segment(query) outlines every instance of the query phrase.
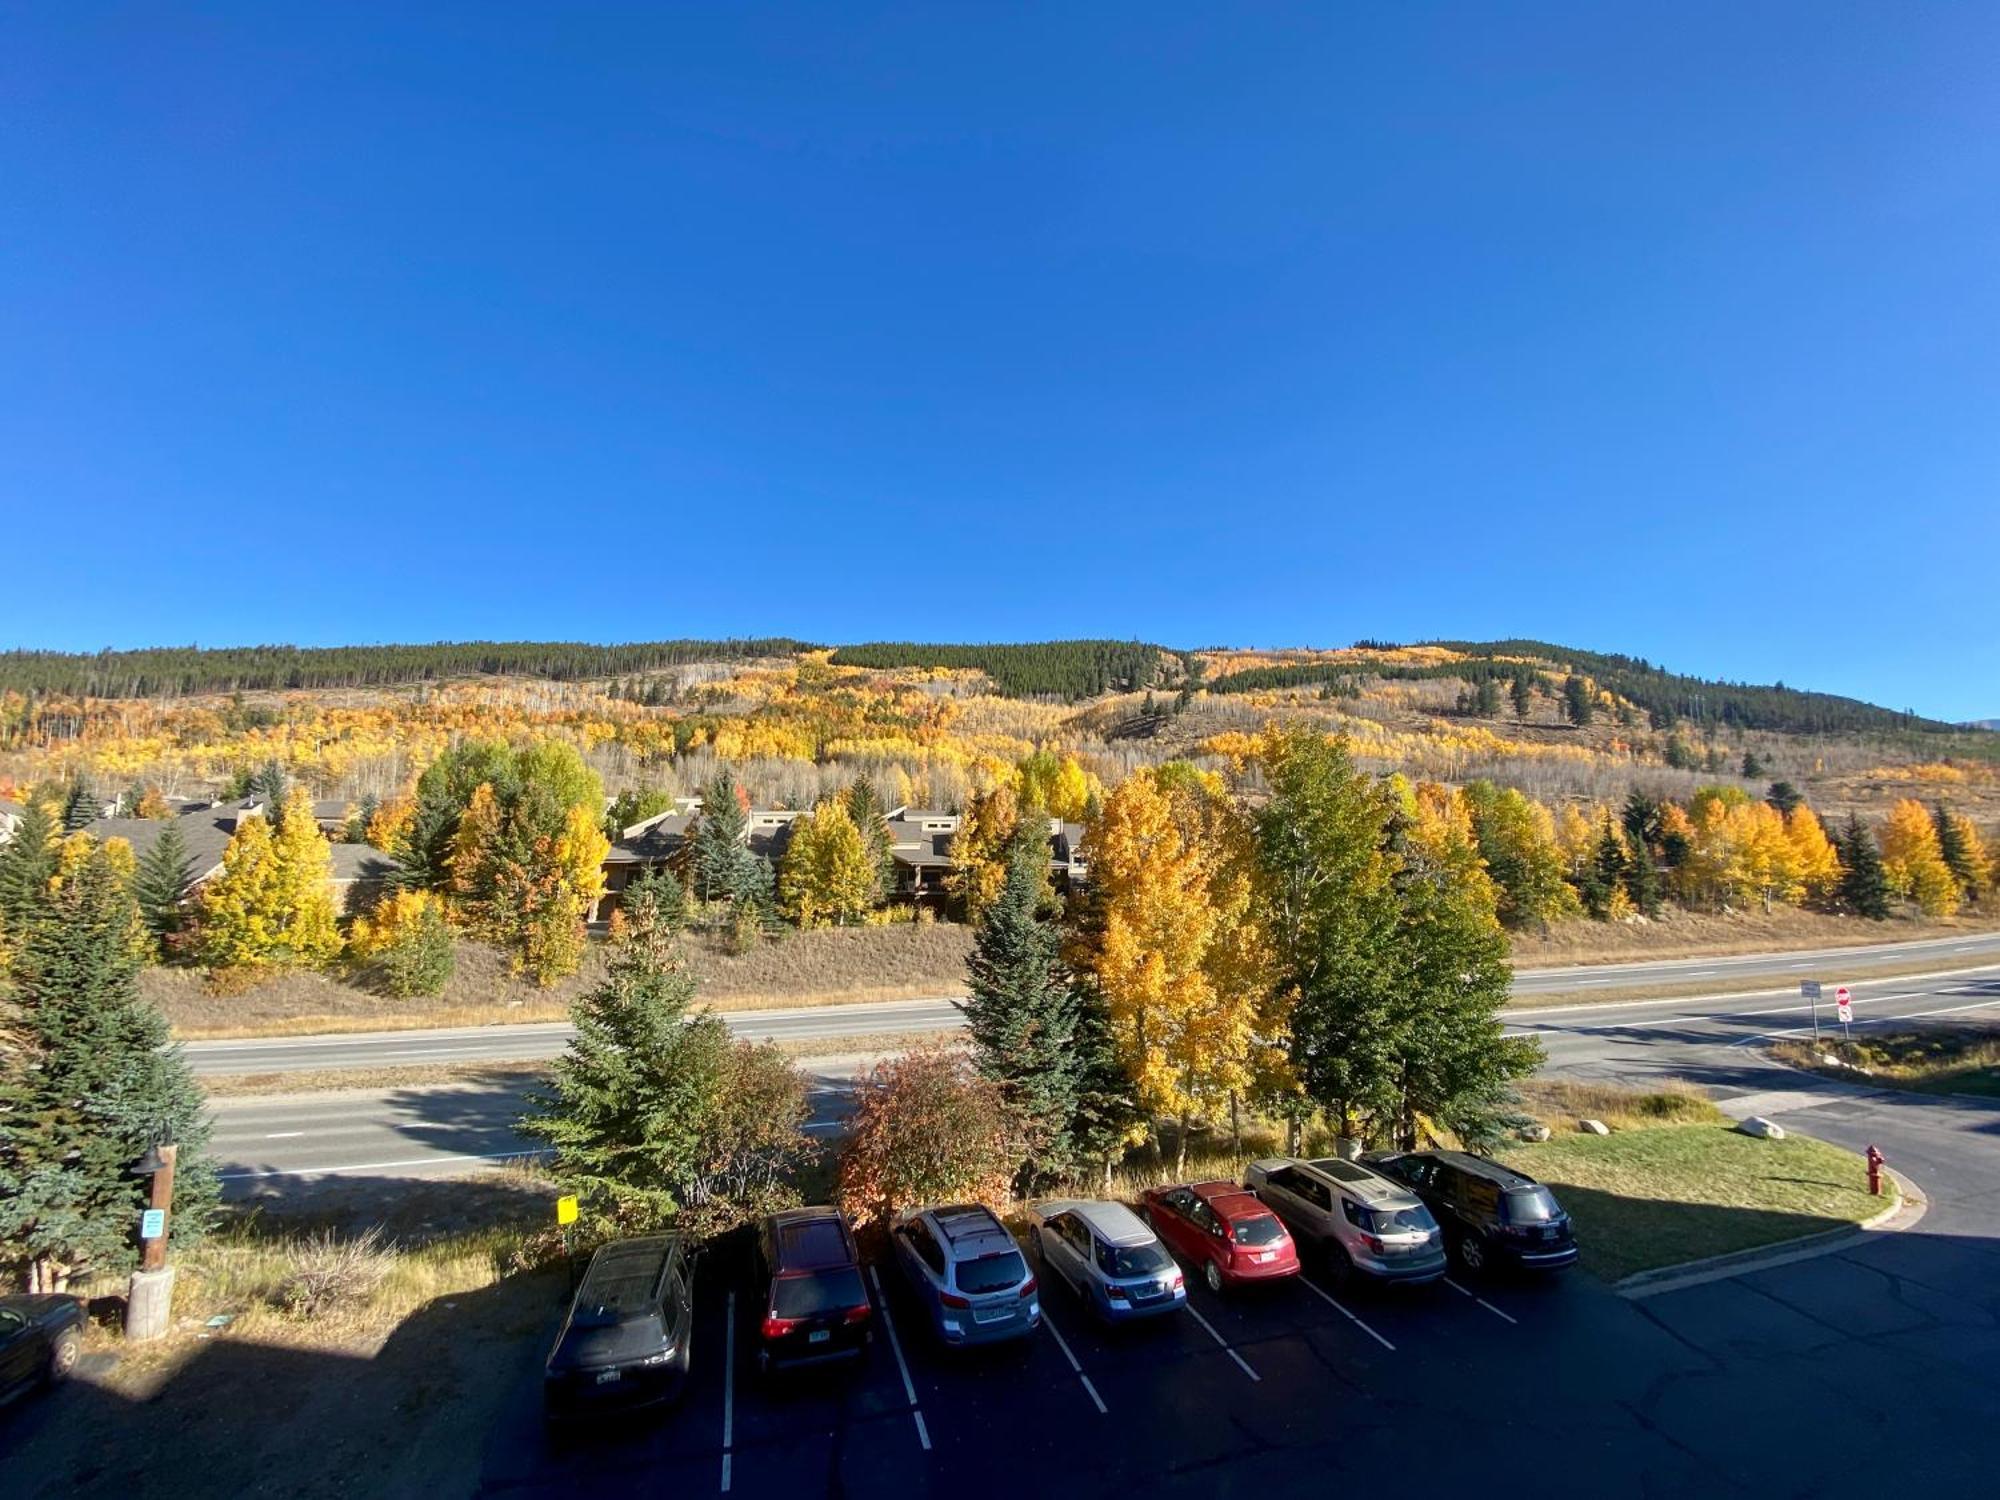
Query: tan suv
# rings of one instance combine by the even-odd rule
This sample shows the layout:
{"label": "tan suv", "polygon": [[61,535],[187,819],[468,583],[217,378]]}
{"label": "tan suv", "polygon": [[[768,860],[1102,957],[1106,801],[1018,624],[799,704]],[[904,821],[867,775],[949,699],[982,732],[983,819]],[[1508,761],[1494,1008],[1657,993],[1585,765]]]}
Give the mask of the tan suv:
{"label": "tan suv", "polygon": [[1341,1280],[1356,1274],[1384,1282],[1422,1283],[1442,1276],[1448,1267],[1441,1229],[1418,1196],[1409,1188],[1357,1163],[1337,1158],[1310,1160],[1270,1158],[1250,1163],[1243,1185],[1279,1216],[1304,1252],[1313,1250],[1324,1256],[1330,1271]]}

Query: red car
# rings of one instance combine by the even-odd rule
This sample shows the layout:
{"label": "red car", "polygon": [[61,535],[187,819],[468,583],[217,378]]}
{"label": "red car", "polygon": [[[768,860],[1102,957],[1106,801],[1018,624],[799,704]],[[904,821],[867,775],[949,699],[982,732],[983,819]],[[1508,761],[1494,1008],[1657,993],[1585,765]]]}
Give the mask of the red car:
{"label": "red car", "polygon": [[1146,1190],[1141,1206],[1157,1235],[1176,1255],[1199,1269],[1210,1290],[1284,1278],[1299,1273],[1300,1264],[1294,1242],[1281,1222],[1262,1202],[1234,1182],[1218,1181]]}

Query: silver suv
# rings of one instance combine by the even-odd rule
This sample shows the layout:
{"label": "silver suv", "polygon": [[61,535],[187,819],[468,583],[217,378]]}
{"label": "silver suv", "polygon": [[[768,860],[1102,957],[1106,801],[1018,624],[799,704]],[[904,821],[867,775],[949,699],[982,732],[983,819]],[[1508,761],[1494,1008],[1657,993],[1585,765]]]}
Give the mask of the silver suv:
{"label": "silver suv", "polygon": [[1250,1163],[1243,1185],[1277,1214],[1305,1252],[1309,1247],[1325,1256],[1331,1271],[1341,1279],[1356,1272],[1384,1282],[1426,1282],[1444,1275],[1447,1265],[1443,1236],[1431,1213],[1412,1190],[1357,1163],[1337,1158],[1310,1160],[1271,1157]]}
{"label": "silver suv", "polygon": [[924,1308],[936,1333],[948,1345],[964,1345],[1001,1341],[1033,1334],[1041,1319],[1038,1286],[1018,1245],[991,1210],[981,1205],[956,1205],[906,1213],[893,1224],[890,1237],[899,1269]]}

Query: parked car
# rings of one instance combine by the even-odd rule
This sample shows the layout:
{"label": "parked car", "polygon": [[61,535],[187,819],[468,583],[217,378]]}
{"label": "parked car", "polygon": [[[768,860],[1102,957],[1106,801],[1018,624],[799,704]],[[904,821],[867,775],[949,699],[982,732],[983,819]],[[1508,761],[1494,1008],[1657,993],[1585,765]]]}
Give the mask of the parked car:
{"label": "parked car", "polygon": [[1453,1254],[1468,1272],[1478,1273],[1495,1264],[1534,1270],[1558,1269],[1573,1264],[1579,1256],[1570,1220],[1545,1184],[1493,1161],[1456,1152],[1371,1153],[1365,1160],[1414,1190],[1440,1221]]}
{"label": "parked car", "polygon": [[757,1234],[755,1267],[763,1310],[757,1359],[760,1371],[856,1359],[863,1354],[872,1336],[872,1309],[862,1277],[858,1248],[846,1220],[835,1207],[810,1207],[776,1213],[764,1219]]}
{"label": "parked car", "polygon": [[1032,1214],[1043,1266],[1069,1283],[1091,1310],[1106,1321],[1120,1322],[1168,1313],[1186,1304],[1185,1281],[1179,1266],[1152,1230],[1122,1203],[1094,1200],[1061,1200],[1040,1205]]}
{"label": "parked car", "polygon": [[1301,1245],[1324,1257],[1336,1276],[1358,1273],[1380,1282],[1421,1283],[1441,1278],[1448,1266],[1441,1229],[1418,1195],[1409,1188],[1359,1164],[1339,1158],[1316,1159],[1270,1158],[1252,1162],[1245,1173],[1245,1187],[1281,1218]]}
{"label": "parked car", "polygon": [[57,1294],[0,1295],[0,1403],[45,1384],[53,1384],[68,1378],[80,1357],[85,1319],[84,1304],[79,1298]]}
{"label": "parked car", "polygon": [[681,1392],[689,1368],[692,1321],[692,1267],[689,1252],[678,1236],[664,1235],[612,1242],[593,1255],[545,1366],[545,1413],[554,1421],[643,1407],[671,1400]]}
{"label": "parked car", "polygon": [[898,1267],[925,1310],[934,1332],[948,1345],[985,1344],[1033,1334],[1041,1320],[1038,1284],[1017,1244],[993,1212],[981,1205],[955,1205],[912,1212],[898,1217],[889,1234]]}
{"label": "parked car", "polygon": [[1142,1199],[1142,1213],[1169,1250],[1198,1269],[1212,1291],[1295,1276],[1301,1268],[1292,1237],[1270,1208],[1235,1183],[1218,1181],[1148,1189]]}

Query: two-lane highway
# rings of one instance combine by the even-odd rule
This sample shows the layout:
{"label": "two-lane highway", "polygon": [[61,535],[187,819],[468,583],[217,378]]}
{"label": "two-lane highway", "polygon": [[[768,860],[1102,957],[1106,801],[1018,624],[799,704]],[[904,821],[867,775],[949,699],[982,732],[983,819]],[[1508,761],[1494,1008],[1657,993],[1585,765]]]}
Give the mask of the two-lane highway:
{"label": "two-lane highway", "polygon": [[[393,1177],[456,1174],[533,1149],[515,1127],[526,1101],[518,1080],[483,1083],[218,1099],[214,1145],[232,1195],[328,1175]],[[1552,1074],[1643,1083],[1671,1075],[1704,1084],[1737,1114],[1799,1107],[1811,1083],[1766,1061],[1754,1044],[1773,1035],[1809,1032],[1811,1009],[1792,992],[1774,995],[1517,1008],[1509,1013],[1510,1031],[1542,1040]],[[2000,966],[1924,978],[1878,981],[1854,986],[1857,1026],[2000,1011]],[[887,1051],[898,1033],[952,1024],[957,1009],[948,1002],[917,1001],[867,1008]],[[862,1059],[815,1070],[815,1126],[835,1129]],[[769,1034],[776,1021],[813,1017],[813,1012],[768,1012],[731,1018],[745,1034]],[[852,1024],[819,1017],[820,1035],[856,1036]],[[560,1028],[543,1028],[551,1052],[562,1042]],[[1821,1006],[1822,1025],[1834,1027],[1832,1006]],[[1823,1091],[1829,1100],[1844,1092],[1837,1086]]]}

